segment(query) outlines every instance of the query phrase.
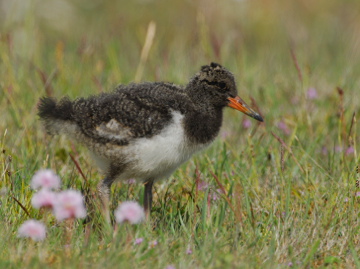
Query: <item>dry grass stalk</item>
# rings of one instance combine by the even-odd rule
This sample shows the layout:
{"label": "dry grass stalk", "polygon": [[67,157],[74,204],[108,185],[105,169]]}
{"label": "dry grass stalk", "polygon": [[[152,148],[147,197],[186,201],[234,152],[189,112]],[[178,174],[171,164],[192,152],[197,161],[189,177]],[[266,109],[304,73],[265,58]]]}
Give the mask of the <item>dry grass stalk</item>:
{"label": "dry grass stalk", "polygon": [[143,74],[145,64],[147,60],[150,49],[152,45],[156,30],[156,26],[155,22],[151,21],[149,24],[147,31],[147,33],[144,46],[143,47],[141,53],[140,60],[136,73],[134,82],[136,83],[140,82]]}
{"label": "dry grass stalk", "polygon": [[293,49],[291,48],[290,50],[292,59],[295,67],[297,71],[298,77],[299,80],[301,84],[303,83],[302,78],[301,70],[300,70],[295,54]]}
{"label": "dry grass stalk", "polygon": [[51,83],[52,78],[54,77],[57,72],[57,69],[55,68],[52,73],[51,73],[49,77],[47,76],[45,72],[43,72],[40,68],[36,67],[35,67],[38,74],[44,86],[45,92],[47,96],[52,97],[54,92],[54,91],[50,83]]}
{"label": "dry grass stalk", "polygon": [[270,133],[285,147],[292,157],[293,161],[294,160],[296,164],[299,168],[302,173],[305,173],[303,169],[300,165],[297,160],[293,154],[292,150],[277,136],[272,132]]}
{"label": "dry grass stalk", "polygon": [[355,112],[353,112],[353,114],[350,127],[348,135],[348,141],[349,145],[347,146],[351,146],[351,134],[353,126],[355,119]]}
{"label": "dry grass stalk", "polygon": [[94,83],[99,93],[100,93],[104,92],[103,88],[101,84],[97,78],[95,77],[97,76],[92,76],[92,80]]}
{"label": "dry grass stalk", "polygon": [[[194,205],[197,199],[198,193],[199,178],[199,175],[197,166],[196,165],[195,172],[196,177],[195,182],[195,187],[196,189],[195,194]],[[193,216],[192,233],[192,238],[194,234],[194,231],[193,233],[195,226],[195,216],[196,210],[195,212],[195,208],[194,206]]]}
{"label": "dry grass stalk", "polygon": [[12,195],[12,199],[16,201],[18,205],[22,208],[29,218],[30,218],[30,215],[26,208],[22,205],[20,201],[19,201],[13,196]]}
{"label": "dry grass stalk", "polygon": [[210,169],[208,169],[211,174],[214,178],[219,186],[223,194],[223,196],[225,199],[225,200],[228,204],[230,208],[233,212],[239,223],[243,226],[241,219],[240,215],[239,217],[232,205],[229,199],[226,195],[225,189],[223,187],[216,176],[214,175]]}
{"label": "dry grass stalk", "polygon": [[97,201],[95,195],[92,191],[90,187],[90,185],[87,179],[83,173],[78,163],[72,155],[73,154],[69,154],[70,156],[70,157],[74,163],[78,171],[81,175],[84,180],[87,187],[92,196],[95,203],[99,210],[100,210],[100,208],[97,202],[95,201]]}
{"label": "dry grass stalk", "polygon": [[346,134],[345,126],[344,115],[343,99],[344,91],[339,87],[336,88],[340,98],[340,116],[341,124],[342,128],[341,137],[342,135],[342,140],[345,144]]}

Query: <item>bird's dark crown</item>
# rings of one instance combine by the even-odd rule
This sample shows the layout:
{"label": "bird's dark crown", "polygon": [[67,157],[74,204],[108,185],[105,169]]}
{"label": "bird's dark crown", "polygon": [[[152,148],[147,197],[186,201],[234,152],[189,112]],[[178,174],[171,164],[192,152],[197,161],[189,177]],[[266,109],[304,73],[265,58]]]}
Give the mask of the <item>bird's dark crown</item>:
{"label": "bird's dark crown", "polygon": [[229,103],[228,98],[230,97],[234,98],[237,94],[236,83],[233,74],[219,64],[215,63],[212,63],[209,65],[202,66],[200,71],[196,73],[194,77],[192,77],[189,83],[186,87],[187,92],[192,98],[195,102],[200,100],[206,101],[214,106],[219,107],[224,107]]}

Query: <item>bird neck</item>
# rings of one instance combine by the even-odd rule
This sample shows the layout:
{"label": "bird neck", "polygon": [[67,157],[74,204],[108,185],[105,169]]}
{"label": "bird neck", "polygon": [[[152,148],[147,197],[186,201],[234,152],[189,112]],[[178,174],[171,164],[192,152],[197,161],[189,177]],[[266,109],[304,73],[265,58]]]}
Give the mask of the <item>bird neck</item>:
{"label": "bird neck", "polygon": [[196,80],[192,79],[189,83],[184,89],[186,93],[191,101],[192,105],[192,109],[187,112],[184,121],[184,125],[186,134],[189,140],[194,143],[199,144],[205,144],[209,143],[215,139],[218,134],[222,124],[223,112],[222,113],[223,107],[215,106],[211,100],[212,96],[209,94],[207,89],[196,83]]}
{"label": "bird neck", "polygon": [[195,109],[188,112],[185,117],[184,122],[184,127],[186,135],[189,140],[190,141],[195,144],[207,144],[211,142],[215,139],[218,134],[222,124],[222,120],[223,116],[222,107],[214,110],[209,113],[209,111],[204,111]]}

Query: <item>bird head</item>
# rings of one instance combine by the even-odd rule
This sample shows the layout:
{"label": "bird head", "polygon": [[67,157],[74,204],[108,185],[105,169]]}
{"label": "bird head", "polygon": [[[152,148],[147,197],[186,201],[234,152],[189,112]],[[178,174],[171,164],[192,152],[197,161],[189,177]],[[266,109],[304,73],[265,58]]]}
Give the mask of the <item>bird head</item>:
{"label": "bird head", "polygon": [[232,73],[217,63],[212,63],[209,65],[202,66],[200,71],[196,73],[194,77],[190,81],[187,88],[196,103],[201,104],[203,99],[215,107],[225,107],[227,106],[237,110],[257,120],[262,122],[263,120],[261,116],[250,108],[238,95],[234,77]]}

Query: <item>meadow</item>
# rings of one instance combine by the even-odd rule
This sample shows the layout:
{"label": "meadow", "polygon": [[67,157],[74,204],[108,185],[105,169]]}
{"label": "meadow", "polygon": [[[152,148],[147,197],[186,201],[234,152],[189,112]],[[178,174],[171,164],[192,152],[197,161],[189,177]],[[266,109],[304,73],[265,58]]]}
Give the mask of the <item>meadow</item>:
{"label": "meadow", "polygon": [[[360,0],[304,0],[174,1],[28,0],[0,0],[0,268],[296,268],[360,268],[360,187],[359,155],[360,75]],[[36,113],[39,98],[46,95],[58,98],[67,95],[71,98],[93,95],[133,81],[167,81],[182,85],[202,66],[216,61],[232,72],[236,78],[239,96],[263,116],[265,122],[260,124],[236,111],[227,108],[220,135],[208,149],[195,155],[168,178],[155,184],[154,200],[150,220],[134,225],[107,226],[97,210],[96,185],[101,177],[85,148],[63,137],[48,137]],[[82,192],[89,206],[90,221],[80,219],[70,223],[58,222],[50,212],[33,208],[30,200],[34,193],[29,184],[35,172],[45,168],[53,170],[61,179],[61,189],[75,189]],[[128,200],[142,202],[144,186],[129,182],[114,184],[112,191],[111,209]],[[20,224],[29,219],[41,220],[46,226],[46,238],[40,242],[18,237]]]}

